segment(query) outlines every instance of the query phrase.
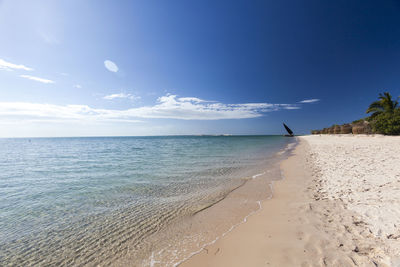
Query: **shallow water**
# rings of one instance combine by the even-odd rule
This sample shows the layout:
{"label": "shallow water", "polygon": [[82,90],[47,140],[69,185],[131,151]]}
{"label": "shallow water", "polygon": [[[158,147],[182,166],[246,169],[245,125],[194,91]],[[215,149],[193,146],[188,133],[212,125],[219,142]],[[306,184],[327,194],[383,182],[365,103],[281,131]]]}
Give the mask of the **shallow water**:
{"label": "shallow water", "polygon": [[[187,233],[201,232],[193,221],[188,229],[188,218],[200,218],[197,213],[223,198],[234,189],[241,186],[248,179],[266,176],[268,163],[276,160],[278,151],[294,140],[278,136],[171,136],[167,137],[128,137],[0,139],[0,265],[108,265],[118,263],[122,265],[140,264],[156,251],[173,251],[184,246],[175,240],[193,240],[193,236],[188,237]],[[232,226],[239,218],[244,216],[249,209],[244,210],[221,226],[221,231]],[[169,250],[161,249],[162,240],[174,240],[174,247]],[[176,252],[176,262],[194,251]],[[199,233],[197,237],[203,243],[209,242]],[[256,208],[254,202],[248,202],[249,208]],[[181,223],[181,228],[170,228]],[[160,258],[171,257],[168,253]],[[217,231],[207,238],[217,235]],[[186,242],[184,247],[190,247]]]}

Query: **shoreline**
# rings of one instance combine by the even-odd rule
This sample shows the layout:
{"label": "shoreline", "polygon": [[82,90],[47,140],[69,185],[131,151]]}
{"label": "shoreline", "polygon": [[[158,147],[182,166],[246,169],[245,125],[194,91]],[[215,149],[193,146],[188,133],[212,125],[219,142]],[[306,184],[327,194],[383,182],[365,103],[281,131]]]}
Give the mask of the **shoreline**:
{"label": "shoreline", "polygon": [[[271,199],[261,201],[261,209],[248,218],[247,222],[239,225],[232,231],[178,266],[184,267],[219,266],[399,266],[395,255],[385,242],[371,233],[361,215],[348,207],[343,201],[326,197],[326,193],[323,189],[325,185],[321,181],[320,168],[326,165],[317,166],[314,158],[323,155],[315,154],[315,144],[301,136],[299,143],[290,157],[281,163],[284,178],[274,184],[274,193]],[[329,168],[334,173],[336,166]],[[366,136],[364,140],[368,141]]]}
{"label": "shoreline", "polygon": [[[195,251],[190,255],[173,266],[175,267],[184,265],[181,265],[188,261],[195,256],[199,254],[204,250],[208,251],[207,247],[216,243],[219,239],[223,238],[238,227],[239,226],[247,222],[248,218],[256,214],[261,210],[263,209],[262,203],[260,202],[269,200],[274,197],[273,196],[273,189],[274,181],[269,182],[269,186],[271,194],[267,197],[265,199],[256,201],[258,205],[258,209],[252,211],[248,214],[239,222],[233,225],[225,232],[215,238],[215,239],[201,247],[199,250]],[[252,179],[255,179],[254,176],[257,177],[263,174],[257,174],[252,177]],[[209,206],[212,207],[213,205]],[[216,204],[219,202],[215,203]]]}
{"label": "shoreline", "polygon": [[[209,246],[228,235],[239,226],[247,222],[248,218],[261,211],[261,201],[272,198],[272,184],[276,181],[282,179],[280,168],[280,163],[293,148],[294,143],[290,143],[276,153],[273,161],[267,160],[267,165],[245,178],[243,184],[235,188],[221,199],[214,203],[196,212],[189,217],[179,221],[181,232],[176,232],[176,224],[174,223],[164,231],[169,233],[173,232],[179,236],[179,240],[174,240],[171,245],[164,247],[159,247],[151,252],[151,256],[143,262],[142,266],[181,266],[182,264],[203,251]],[[121,263],[129,266],[129,261],[125,261]],[[201,238],[194,242],[192,241],[199,237],[199,233]],[[171,240],[170,236],[167,235],[165,239]],[[169,253],[174,250],[176,253]]]}
{"label": "shoreline", "polygon": [[[284,266],[288,266],[289,262],[282,262],[278,259],[267,258],[263,250],[270,251],[270,255],[277,255],[277,252],[283,250],[282,246],[279,246],[280,240],[284,236],[284,232],[278,233],[282,230],[289,230],[286,217],[280,210],[285,211],[287,202],[283,200],[288,192],[291,180],[287,175],[287,171],[282,168],[283,179],[275,182],[273,188],[273,193],[270,198],[261,201],[261,209],[247,220],[246,224],[239,225],[231,232],[211,245],[201,252],[179,265],[181,267],[222,266]],[[299,141],[289,158],[283,160],[280,165],[286,164],[290,165],[294,155],[303,146],[302,141]]]}

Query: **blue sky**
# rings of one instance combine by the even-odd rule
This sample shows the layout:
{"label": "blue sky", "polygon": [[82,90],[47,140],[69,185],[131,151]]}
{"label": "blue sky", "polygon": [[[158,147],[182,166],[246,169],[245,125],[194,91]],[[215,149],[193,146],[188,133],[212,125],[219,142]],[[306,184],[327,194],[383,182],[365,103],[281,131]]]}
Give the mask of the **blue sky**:
{"label": "blue sky", "polygon": [[400,4],[395,1],[178,1],[36,1],[2,0],[0,6],[0,136],[71,136],[126,135],[205,134],[283,134],[282,122],[286,122],[297,133],[307,133],[313,129],[351,121],[365,116],[365,111],[369,103],[375,100],[380,92],[389,91],[395,96],[400,95],[399,81],[400,59]]}

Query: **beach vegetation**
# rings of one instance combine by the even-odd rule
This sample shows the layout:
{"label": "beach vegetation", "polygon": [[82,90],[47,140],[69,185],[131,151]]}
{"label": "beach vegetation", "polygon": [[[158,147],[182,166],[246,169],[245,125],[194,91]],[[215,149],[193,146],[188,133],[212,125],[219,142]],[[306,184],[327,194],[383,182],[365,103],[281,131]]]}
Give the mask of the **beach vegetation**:
{"label": "beach vegetation", "polygon": [[379,94],[378,100],[371,103],[366,111],[367,114],[372,114],[368,117],[359,119],[348,124],[338,125],[335,124],[329,128],[325,128],[322,130],[313,130],[312,133],[317,134],[375,134],[373,133],[388,135],[400,135],[400,109],[399,98],[393,99],[392,95],[388,92],[384,92]]}
{"label": "beach vegetation", "polygon": [[361,119],[359,119],[352,122],[352,124],[364,123],[363,122],[367,119],[363,118]]}
{"label": "beach vegetation", "polygon": [[376,115],[372,121],[371,121],[373,132],[388,135],[400,135],[400,109],[396,108],[393,112],[394,113],[383,113]]}
{"label": "beach vegetation", "polygon": [[373,114],[370,116],[370,120],[377,116],[384,113],[389,114],[393,114],[396,109],[398,108],[399,104],[399,103],[398,99],[394,100],[389,92],[385,92],[382,94],[381,92],[379,95],[379,100],[375,101],[369,105],[369,107],[366,112],[367,113],[371,113]]}
{"label": "beach vegetation", "polygon": [[373,132],[382,134],[391,135],[400,135],[400,116],[399,101],[398,99],[394,100],[389,92],[384,92],[383,94],[379,94],[379,100],[376,101],[370,104],[369,108],[367,109],[366,113],[372,113],[368,120],[371,124]]}

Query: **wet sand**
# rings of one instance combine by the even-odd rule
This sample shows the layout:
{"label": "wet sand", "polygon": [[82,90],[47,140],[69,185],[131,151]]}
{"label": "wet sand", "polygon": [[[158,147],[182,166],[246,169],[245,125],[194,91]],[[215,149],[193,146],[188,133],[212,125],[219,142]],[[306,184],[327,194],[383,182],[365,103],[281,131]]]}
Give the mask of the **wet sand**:
{"label": "wet sand", "polygon": [[247,221],[247,219],[260,210],[261,201],[272,197],[272,185],[274,181],[282,179],[281,176],[280,163],[282,159],[286,158],[289,152],[297,142],[293,142],[263,161],[264,163],[257,168],[251,169],[251,175],[244,176],[241,180],[241,184],[227,194],[221,195],[221,198],[216,202],[212,202],[208,205],[198,207],[196,212],[191,215],[175,221],[165,228],[158,232],[147,240],[152,249],[150,255],[141,262],[138,263],[134,256],[125,258],[115,264],[117,266],[149,266],[153,267],[170,266],[177,266],[188,259],[204,250],[211,244],[213,244]]}
{"label": "wet sand", "polygon": [[[375,137],[343,137],[352,139],[333,139],[327,136],[321,141],[318,136],[300,138],[300,143],[287,160],[283,161],[281,167],[285,179],[274,183],[272,199],[262,201],[260,210],[247,218],[247,222],[238,226],[228,234],[189,259],[179,266],[257,266],[399,266],[396,249],[397,241],[393,233],[388,243],[387,236],[380,236],[374,233],[371,222],[366,219],[364,214],[358,210],[350,208],[346,201],[360,195],[355,189],[351,193],[348,189],[360,180],[375,180],[370,177],[382,173],[377,166],[373,174],[369,168],[359,169],[357,175],[348,171],[348,178],[344,183],[340,172],[347,168],[351,169],[350,158],[352,164],[365,164],[363,157],[369,158],[367,153],[372,153],[379,147],[387,154],[399,153],[399,141],[393,147],[393,140],[382,141],[376,146],[372,145]],[[398,179],[395,168],[392,172],[386,173],[390,181]],[[396,213],[398,203],[390,206],[382,202],[383,207]],[[340,188],[329,196],[326,190],[333,190],[332,183]],[[342,141],[346,146],[353,145],[348,150],[338,149]],[[364,202],[368,205],[374,198],[364,197]],[[356,148],[364,148],[362,155],[352,152],[360,150]],[[341,157],[331,153],[340,151],[344,153]],[[343,157],[350,160],[334,160]],[[330,177],[322,169],[329,170]],[[369,212],[370,216],[379,215]],[[399,231],[396,224],[393,229]],[[334,182],[328,184],[326,179]],[[391,155],[396,159],[397,155]]]}

